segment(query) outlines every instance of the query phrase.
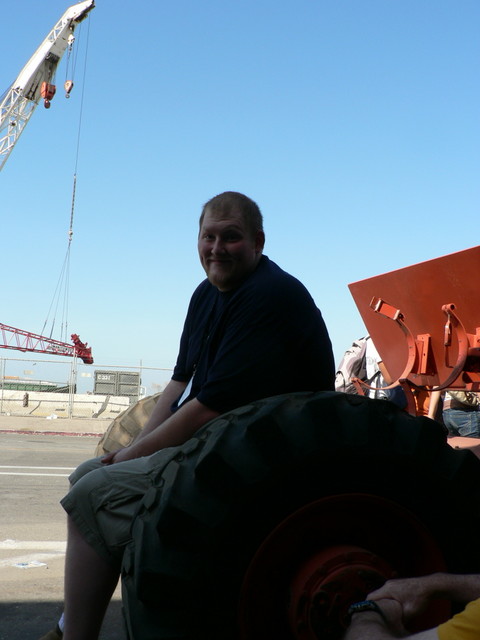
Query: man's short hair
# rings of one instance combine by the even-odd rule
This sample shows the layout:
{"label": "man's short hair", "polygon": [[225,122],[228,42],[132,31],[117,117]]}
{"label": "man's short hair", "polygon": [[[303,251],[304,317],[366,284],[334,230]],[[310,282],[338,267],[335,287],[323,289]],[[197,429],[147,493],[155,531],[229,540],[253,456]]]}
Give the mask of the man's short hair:
{"label": "man's short hair", "polygon": [[238,192],[228,191],[215,196],[206,203],[203,207],[199,222],[200,228],[201,226],[207,209],[213,213],[220,212],[227,215],[234,211],[241,213],[253,236],[259,231],[263,231],[263,217],[257,203],[245,195]]}

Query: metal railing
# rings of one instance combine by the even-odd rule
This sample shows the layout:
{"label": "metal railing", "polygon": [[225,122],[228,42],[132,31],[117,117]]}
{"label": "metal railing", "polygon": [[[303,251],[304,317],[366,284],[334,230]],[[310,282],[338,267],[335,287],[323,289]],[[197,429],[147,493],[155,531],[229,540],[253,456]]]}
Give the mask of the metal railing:
{"label": "metal railing", "polygon": [[[142,397],[161,391],[171,377],[172,370],[165,368],[124,365],[85,365],[75,357],[62,359],[0,358],[0,415],[25,416],[48,418],[82,418],[111,420]],[[123,393],[121,385],[109,388],[97,383],[96,370],[99,370],[105,379],[105,372],[131,374],[131,378],[137,380],[138,384],[128,386]]]}

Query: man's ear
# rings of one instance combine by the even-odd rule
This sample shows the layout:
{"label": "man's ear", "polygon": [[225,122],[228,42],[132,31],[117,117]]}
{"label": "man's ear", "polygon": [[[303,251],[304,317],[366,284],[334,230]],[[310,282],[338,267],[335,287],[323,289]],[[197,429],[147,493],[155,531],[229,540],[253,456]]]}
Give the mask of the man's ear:
{"label": "man's ear", "polygon": [[257,253],[261,253],[263,250],[265,243],[265,236],[264,232],[260,230],[256,232],[255,243],[255,249]]}

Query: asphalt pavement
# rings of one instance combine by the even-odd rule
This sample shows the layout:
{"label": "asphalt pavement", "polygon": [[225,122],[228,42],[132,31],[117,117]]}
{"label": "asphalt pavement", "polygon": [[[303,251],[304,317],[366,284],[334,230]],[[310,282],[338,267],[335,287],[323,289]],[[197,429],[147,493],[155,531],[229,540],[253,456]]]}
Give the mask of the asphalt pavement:
{"label": "asphalt pavement", "polygon": [[[0,640],[36,640],[54,626],[62,611],[64,558],[66,542],[66,517],[58,502],[68,489],[68,475],[80,462],[93,456],[99,435],[92,435],[88,425],[84,425],[83,435],[70,435],[79,431],[69,424],[70,433],[64,430],[58,434],[47,434],[41,431],[3,430],[0,424],[0,490],[1,494],[0,509]],[[121,595],[118,587],[108,611],[100,638],[104,640],[126,640],[121,611]]]}

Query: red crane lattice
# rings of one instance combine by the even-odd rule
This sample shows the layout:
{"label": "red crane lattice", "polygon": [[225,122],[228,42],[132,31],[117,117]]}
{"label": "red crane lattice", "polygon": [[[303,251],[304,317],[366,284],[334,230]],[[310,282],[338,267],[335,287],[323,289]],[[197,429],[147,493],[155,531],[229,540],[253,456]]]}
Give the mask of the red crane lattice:
{"label": "red crane lattice", "polygon": [[1,339],[0,348],[4,348],[18,350],[25,352],[33,352],[69,356],[77,356],[86,364],[92,364],[93,360],[91,349],[87,344],[82,342],[77,334],[71,334],[73,345],[19,329],[0,323],[0,329]]}

